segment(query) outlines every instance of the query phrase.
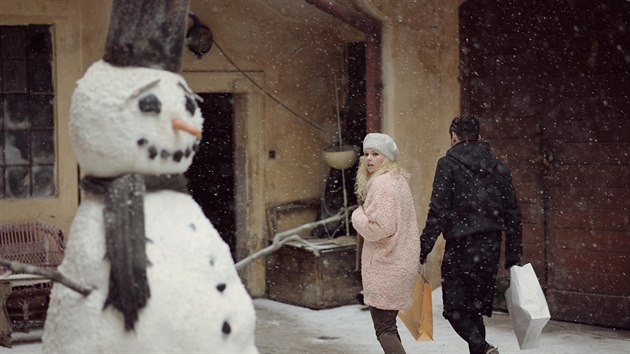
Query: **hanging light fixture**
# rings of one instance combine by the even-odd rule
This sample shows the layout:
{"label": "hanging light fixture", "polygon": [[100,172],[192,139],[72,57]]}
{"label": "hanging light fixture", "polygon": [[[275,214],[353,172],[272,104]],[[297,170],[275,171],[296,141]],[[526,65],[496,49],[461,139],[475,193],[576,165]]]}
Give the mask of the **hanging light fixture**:
{"label": "hanging light fixture", "polygon": [[213,36],[211,30],[206,26],[201,24],[199,18],[195,15],[193,13],[189,13],[189,16],[193,22],[191,26],[188,30],[186,36],[186,45],[189,49],[192,52],[196,55],[199,60],[202,56],[210,50],[213,44]]}

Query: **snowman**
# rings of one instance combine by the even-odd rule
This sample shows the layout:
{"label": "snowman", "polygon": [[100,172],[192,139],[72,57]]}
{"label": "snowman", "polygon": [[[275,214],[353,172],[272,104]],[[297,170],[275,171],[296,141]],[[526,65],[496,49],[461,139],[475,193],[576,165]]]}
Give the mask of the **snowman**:
{"label": "snowman", "polygon": [[86,297],[60,284],[53,286],[43,337],[43,351],[56,353],[151,352],[220,352],[257,353],[254,341],[255,315],[253,304],[234,267],[229,248],[187,191],[184,175],[200,142],[202,119],[196,96],[179,74],[186,16],[188,9],[188,0],[136,1],[114,0],[104,58],[92,65],[78,82],[72,100],[70,127],[71,143],[84,177],[81,182],[84,195],[71,227],[64,259],[58,270],[66,277],[92,290]]}

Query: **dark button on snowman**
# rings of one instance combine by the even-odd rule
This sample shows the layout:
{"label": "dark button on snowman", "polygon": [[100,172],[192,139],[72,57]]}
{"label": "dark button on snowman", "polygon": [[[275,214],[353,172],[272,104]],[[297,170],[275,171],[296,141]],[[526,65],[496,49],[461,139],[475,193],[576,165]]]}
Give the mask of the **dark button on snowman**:
{"label": "dark button on snowman", "polygon": [[104,59],[92,65],[78,82],[73,96],[70,125],[71,143],[85,178],[81,181],[85,194],[72,225],[64,259],[59,269],[65,276],[93,290],[87,297],[56,283],[53,288],[43,338],[44,352],[117,352],[257,352],[254,342],[255,314],[252,302],[235,269],[228,247],[186,190],[186,182],[182,174],[190,165],[200,142],[202,118],[195,96],[179,73],[188,0],[114,0]]}

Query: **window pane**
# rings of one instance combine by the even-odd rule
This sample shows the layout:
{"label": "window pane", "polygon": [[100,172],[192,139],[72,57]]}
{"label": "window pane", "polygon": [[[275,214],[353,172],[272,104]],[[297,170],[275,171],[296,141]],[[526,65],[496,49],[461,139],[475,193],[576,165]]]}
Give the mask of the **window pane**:
{"label": "window pane", "polygon": [[50,26],[44,25],[29,25],[30,45],[29,47],[30,51],[30,56],[48,60],[52,59],[52,42],[51,37]]}
{"label": "window pane", "polygon": [[32,170],[33,182],[33,188],[32,197],[49,197],[55,195],[55,189],[54,166],[46,166],[40,165],[38,166],[33,166]]}
{"label": "window pane", "polygon": [[28,119],[28,107],[27,103],[28,97],[25,95],[5,95],[5,129],[26,129],[30,127],[30,123]]}
{"label": "window pane", "polygon": [[50,129],[50,131],[36,131],[31,134],[32,152],[32,160],[33,164],[37,164],[54,163],[55,161],[54,146],[53,133]]}
{"label": "window pane", "polygon": [[18,130],[14,131],[5,131],[5,165],[20,165],[29,164],[30,149],[29,138],[29,132],[25,130]]}
{"label": "window pane", "polygon": [[26,58],[26,26],[3,26],[0,30],[0,38],[2,57],[5,58]]}
{"label": "window pane", "polygon": [[29,65],[30,72],[29,73],[29,84],[30,92],[37,93],[52,93],[53,86],[52,83],[52,71],[50,62],[47,60],[32,60]]}
{"label": "window pane", "polygon": [[0,199],[11,198],[54,197],[57,192],[55,141],[55,95],[53,83],[53,49],[52,26],[48,25],[4,26],[0,25]]}
{"label": "window pane", "polygon": [[27,64],[25,60],[2,60],[2,79],[3,91],[6,93],[10,92],[13,93],[26,93],[28,88]]}
{"label": "window pane", "polygon": [[6,197],[11,198],[24,198],[29,197],[30,183],[30,175],[29,171],[30,169],[27,165],[26,167],[18,166],[13,166],[11,167],[6,167],[5,172],[5,185],[6,189],[5,193]]}
{"label": "window pane", "polygon": [[49,95],[30,95],[30,119],[32,128],[53,128],[53,97]]}

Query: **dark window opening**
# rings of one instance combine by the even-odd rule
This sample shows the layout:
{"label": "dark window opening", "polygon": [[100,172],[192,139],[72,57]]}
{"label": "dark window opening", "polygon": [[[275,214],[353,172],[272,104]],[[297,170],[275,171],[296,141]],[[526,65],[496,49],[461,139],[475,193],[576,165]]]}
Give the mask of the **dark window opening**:
{"label": "dark window opening", "polygon": [[52,62],[53,58],[51,26],[45,25],[25,25],[23,26],[0,26],[0,199],[18,199],[48,197],[56,196],[57,190],[55,174],[54,113],[54,89],[52,79]]}

